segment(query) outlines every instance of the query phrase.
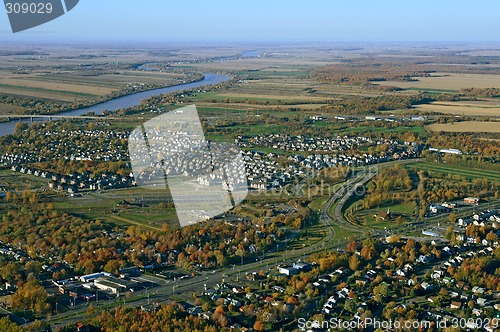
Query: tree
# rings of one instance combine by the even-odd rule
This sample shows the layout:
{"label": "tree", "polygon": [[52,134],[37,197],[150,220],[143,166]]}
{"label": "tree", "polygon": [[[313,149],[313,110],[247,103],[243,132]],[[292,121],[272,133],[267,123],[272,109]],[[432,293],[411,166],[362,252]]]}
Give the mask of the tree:
{"label": "tree", "polygon": [[351,313],[354,313],[356,309],[356,302],[350,299],[348,301],[347,299],[344,305],[344,310],[345,310]]}
{"label": "tree", "polygon": [[454,213],[450,213],[449,217],[448,218],[450,223],[455,223],[457,218],[456,214]]}
{"label": "tree", "polygon": [[29,274],[33,274],[34,277],[38,277],[42,270],[42,265],[40,262],[34,261],[28,261],[25,265],[26,272]]}
{"label": "tree", "polygon": [[359,267],[360,263],[358,256],[354,253],[349,260],[349,268],[353,271],[357,271]]}
{"label": "tree", "polygon": [[491,231],[486,235],[486,240],[491,241],[489,242],[493,242],[498,241],[498,236],[494,233]]}
{"label": "tree", "polygon": [[23,329],[16,324],[11,321],[10,321],[8,317],[4,317],[0,319],[0,331],[5,332],[23,332]]}
{"label": "tree", "polygon": [[226,327],[228,324],[228,320],[227,320],[225,312],[223,306],[218,306],[214,312],[212,316],[212,318],[218,325],[222,327]]}
{"label": "tree", "polygon": [[19,287],[13,297],[13,308],[21,310],[33,310],[35,313],[40,315],[49,312],[50,306],[46,301],[47,297],[47,293],[45,289],[35,280],[30,280]]}
{"label": "tree", "polygon": [[261,332],[259,331],[264,331],[265,327],[264,323],[260,322],[262,321],[257,320],[254,325],[253,329],[257,331]]}
{"label": "tree", "polygon": [[451,240],[454,233],[454,231],[453,226],[449,226],[447,229],[445,236],[446,239]]}
{"label": "tree", "polygon": [[121,264],[119,261],[115,260],[109,260],[106,264],[103,271],[113,273],[117,273],[119,269]]}
{"label": "tree", "polygon": [[361,256],[367,261],[369,261],[373,259],[376,253],[375,246],[372,244],[363,244],[363,246],[361,250]]}

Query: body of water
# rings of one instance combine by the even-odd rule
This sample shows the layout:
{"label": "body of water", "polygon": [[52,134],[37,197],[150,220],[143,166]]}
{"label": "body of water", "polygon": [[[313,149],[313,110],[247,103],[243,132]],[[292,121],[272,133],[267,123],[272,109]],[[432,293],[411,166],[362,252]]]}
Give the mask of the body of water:
{"label": "body of water", "polygon": [[[120,97],[92,106],[64,112],[58,113],[58,115],[71,116],[78,116],[85,115],[90,112],[100,115],[105,110],[112,112],[121,109],[134,107],[139,105],[142,100],[158,95],[171,93],[184,90],[188,90],[207,85],[215,85],[230,80],[230,76],[214,74],[206,74],[203,80],[191,83],[182,84],[165,88],[161,88],[137,93]],[[0,123],[0,136],[12,134],[18,121]],[[30,122],[29,118],[22,121],[25,122]],[[34,119],[38,121],[47,121],[42,119]]]}

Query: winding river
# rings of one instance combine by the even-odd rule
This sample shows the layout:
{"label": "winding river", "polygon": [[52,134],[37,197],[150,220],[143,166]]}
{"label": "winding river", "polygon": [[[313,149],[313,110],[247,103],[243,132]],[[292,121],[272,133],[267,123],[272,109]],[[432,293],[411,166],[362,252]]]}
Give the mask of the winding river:
{"label": "winding river", "polygon": [[[164,88],[160,88],[123,96],[92,106],[59,113],[56,115],[73,116],[80,116],[92,112],[99,115],[105,110],[112,112],[120,109],[133,107],[139,105],[142,100],[158,95],[171,93],[179,91],[192,89],[203,86],[210,85],[215,85],[230,80],[230,76],[215,74],[205,74],[205,79],[195,82],[177,85]],[[0,136],[4,136],[13,133],[16,125],[18,121],[0,123]],[[47,120],[37,119],[35,118],[36,121],[45,121]],[[22,121],[29,122],[30,120],[26,119]]]}

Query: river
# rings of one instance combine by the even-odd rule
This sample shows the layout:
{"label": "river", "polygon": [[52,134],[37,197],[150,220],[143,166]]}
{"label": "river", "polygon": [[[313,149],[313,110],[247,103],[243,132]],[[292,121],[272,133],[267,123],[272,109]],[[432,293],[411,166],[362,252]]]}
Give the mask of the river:
{"label": "river", "polygon": [[[177,85],[169,87],[150,90],[120,97],[92,106],[58,113],[57,115],[72,116],[76,116],[85,115],[90,112],[100,115],[105,110],[112,112],[120,109],[129,108],[139,105],[142,100],[158,95],[171,93],[183,90],[188,90],[207,85],[215,85],[230,80],[230,76],[215,74],[205,74],[204,79],[200,81]],[[0,136],[5,136],[13,133],[16,125],[18,121],[0,123]],[[22,121],[25,122],[30,122],[29,118]],[[37,121],[47,121],[40,119],[34,119]]]}

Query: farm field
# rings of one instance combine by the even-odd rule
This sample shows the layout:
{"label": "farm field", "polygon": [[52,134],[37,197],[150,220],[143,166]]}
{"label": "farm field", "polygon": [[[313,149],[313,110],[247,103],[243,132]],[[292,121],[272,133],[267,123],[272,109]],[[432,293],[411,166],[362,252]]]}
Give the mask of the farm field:
{"label": "farm field", "polygon": [[0,71],[0,93],[13,96],[46,99],[63,102],[83,101],[102,98],[116,92],[131,86],[150,85],[164,86],[178,84],[182,76],[178,74],[154,72],[145,72],[134,70],[126,70],[110,73],[90,75],[82,71],[72,71],[43,73],[37,72],[26,75],[13,74],[9,71]]}
{"label": "farm field", "polygon": [[[56,108],[62,108],[66,105],[95,103],[105,100],[122,93],[130,93],[152,88],[175,85],[199,77],[196,71],[191,70],[177,69],[170,70],[162,64],[165,59],[176,56],[183,58],[174,51],[159,50],[127,49],[111,51],[98,46],[91,48],[83,47],[78,45],[65,47],[59,46],[45,47],[41,46],[33,50],[26,50],[7,45],[0,49],[0,96],[16,99],[15,108],[7,103],[0,105],[0,114],[10,114],[24,110],[19,105],[23,106],[29,104],[26,100],[41,100],[56,104]],[[155,70],[141,70],[140,65],[152,65]],[[25,111],[32,111],[27,106]]]}
{"label": "farm field", "polygon": [[56,81],[52,82],[45,79],[43,75],[29,75],[28,77],[20,78],[13,75],[9,76],[3,74],[0,80],[0,87],[6,87],[23,88],[27,90],[33,89],[34,90],[41,89],[39,90],[64,91],[71,93],[99,96],[104,96],[112,92],[113,89],[106,87],[88,84],[83,84],[83,82],[79,84],[71,83],[63,81]]}
{"label": "farm field", "polygon": [[446,114],[464,116],[477,116],[500,117],[500,101],[491,101],[489,102],[475,102],[436,102],[429,104],[425,104],[416,106],[415,108],[420,111],[429,112],[436,112]]}
{"label": "farm field", "polygon": [[463,122],[459,122],[448,124],[433,124],[426,127],[430,130],[437,132],[461,132],[484,133],[500,133],[500,122],[491,122],[469,121],[465,121]]}
{"label": "farm field", "polygon": [[461,89],[474,87],[475,88],[500,88],[500,76],[496,75],[474,74],[436,73],[428,77],[416,77],[414,81],[407,82],[399,81],[393,81],[377,82],[378,85],[393,86],[405,89],[434,90],[454,91],[457,92]]}

